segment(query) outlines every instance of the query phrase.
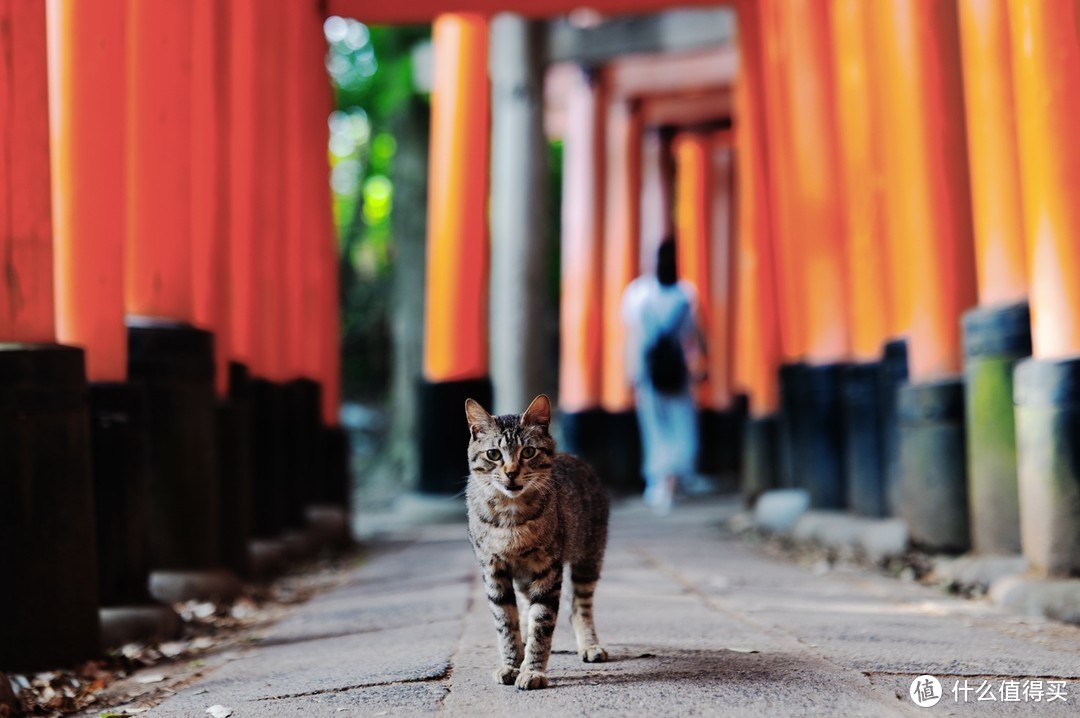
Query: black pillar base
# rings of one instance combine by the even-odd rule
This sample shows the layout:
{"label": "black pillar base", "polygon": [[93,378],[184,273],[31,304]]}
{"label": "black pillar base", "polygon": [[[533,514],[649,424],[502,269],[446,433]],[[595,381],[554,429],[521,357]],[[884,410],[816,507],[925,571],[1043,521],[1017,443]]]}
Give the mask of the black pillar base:
{"label": "black pillar base", "polygon": [[[585,460],[591,465],[606,484],[611,482],[608,463],[609,443],[614,432],[609,431],[608,423],[609,415],[601,409],[598,408],[575,412],[559,412],[559,451],[575,455]],[[640,436],[635,425],[634,433],[640,447]]]}
{"label": "black pillar base", "polygon": [[344,507],[347,515],[352,504],[353,488],[352,483],[351,460],[352,452],[348,435],[345,430],[339,427],[324,427],[321,432],[323,457],[324,477],[319,484],[319,492],[315,497],[316,504]]}
{"label": "black pillar base", "polygon": [[795,485],[808,490],[812,508],[843,509],[846,504],[847,492],[844,462],[844,437],[842,415],[842,378],[846,364],[825,365],[802,365],[793,375],[788,387],[790,394],[788,405],[791,412],[789,419],[791,448]]}
{"label": "black pillar base", "polygon": [[305,509],[313,503],[317,490],[316,485],[325,474],[322,464],[323,453],[320,449],[321,439],[321,386],[311,379],[301,378],[290,382],[287,386],[289,401],[289,429],[292,436],[290,443],[293,448],[291,480],[289,484],[288,499],[296,509],[291,519],[297,526],[306,525]]}
{"label": "black pillar base", "polygon": [[221,567],[221,555],[219,535],[220,495],[215,438],[214,359],[212,334],[186,324],[140,319],[128,320],[129,379],[144,384],[147,395],[149,437],[151,457],[151,499],[150,544],[153,569],[198,570]]}
{"label": "black pillar base", "polygon": [[959,553],[968,549],[970,542],[967,497],[966,458],[963,382],[958,379],[948,379],[930,383],[908,384],[901,387],[897,397],[900,443],[901,484],[900,490],[901,516],[907,523],[912,543],[928,550]]}
{"label": "black pillar base", "polygon": [[1057,360],[1024,360],[1017,365],[1014,378],[1019,478],[1021,535],[1024,556],[1039,574],[1053,576],[1080,576],[1080,357]]}
{"label": "black pillar base", "polygon": [[281,386],[265,379],[254,377],[250,382],[249,458],[251,475],[250,488],[250,501],[252,509],[252,537],[262,539],[276,539],[287,528],[286,499],[287,466],[289,455],[286,445],[286,395]]}
{"label": "black pillar base", "polygon": [[872,517],[887,516],[886,485],[884,460],[883,431],[880,384],[881,366],[879,362],[850,364],[845,370],[843,377],[844,404],[843,409],[845,440],[845,463],[848,480],[847,500],[850,510],[857,515]]}
{"label": "black pillar base", "polygon": [[247,577],[252,574],[249,555],[248,542],[252,532],[251,481],[249,447],[250,401],[249,374],[245,365],[233,362],[229,366],[228,397],[218,400],[216,408],[216,430],[220,491],[221,520],[219,524],[223,565],[238,575]]}
{"label": "black pillar base", "polygon": [[419,490],[424,493],[453,495],[464,489],[469,473],[467,451],[470,436],[464,408],[466,399],[473,398],[490,411],[492,406],[493,391],[490,379],[483,378],[434,383],[423,381],[419,387],[420,397],[420,467]]}
{"label": "black pillar base", "polygon": [[972,549],[979,554],[1019,554],[1021,550],[1013,374],[1017,361],[1031,354],[1030,315],[1027,302],[1000,307],[982,307],[967,312],[962,319],[965,354],[964,372],[967,426],[968,482]]}
{"label": "black pillar base", "polygon": [[605,413],[601,423],[606,434],[605,445],[599,448],[601,466],[597,467],[598,472],[602,469],[601,478],[607,486],[620,493],[639,494],[644,490],[644,480],[641,474],[641,437],[637,422],[636,411],[629,411]]}
{"label": "black pillar base", "polygon": [[780,434],[779,427],[780,421],[777,415],[750,418],[746,421],[742,464],[743,464],[741,493],[747,506],[753,506],[757,499],[762,493],[779,487],[780,469],[779,454]]}
{"label": "black pillar base", "polygon": [[100,648],[94,499],[91,474],[90,428],[83,351],[53,344],[0,344],[0,585],[0,670],[26,672],[70,665],[98,655]]}
{"label": "black pillar base", "polygon": [[780,402],[780,411],[778,417],[778,435],[779,441],[778,466],[779,470],[778,479],[780,488],[793,488],[801,485],[796,468],[796,448],[795,418],[798,411],[796,404],[796,388],[801,380],[801,374],[807,365],[800,363],[787,363],[779,366],[778,379]]}
{"label": "black pillar base", "polygon": [[699,437],[699,449],[696,470],[703,475],[724,476],[736,474],[741,470],[745,428],[748,410],[747,397],[740,393],[734,399],[730,408],[724,410],[702,409],[698,414]]}
{"label": "black pillar base", "polygon": [[898,517],[900,510],[900,495],[901,476],[899,438],[899,423],[897,405],[897,394],[900,387],[908,381],[907,341],[903,339],[895,339],[884,344],[881,365],[880,383],[881,431],[885,480],[885,493],[888,515]]}
{"label": "black pillar base", "polygon": [[89,384],[91,440],[99,571],[99,597],[101,606],[129,606],[151,603],[148,589],[150,560],[147,548],[150,507],[150,462],[145,389],[139,384],[111,382]]}

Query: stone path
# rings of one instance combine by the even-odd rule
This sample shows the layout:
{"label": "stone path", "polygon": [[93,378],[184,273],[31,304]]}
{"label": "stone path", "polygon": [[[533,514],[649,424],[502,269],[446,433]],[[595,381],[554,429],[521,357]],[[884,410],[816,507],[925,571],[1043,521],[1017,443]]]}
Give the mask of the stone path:
{"label": "stone path", "polygon": [[[313,599],[263,639],[249,657],[230,662],[144,716],[203,716],[210,705],[225,705],[237,716],[690,716],[796,716],[979,715],[1080,715],[1080,628],[1008,613],[987,603],[945,596],[938,590],[856,570],[814,571],[764,554],[721,529],[723,519],[738,509],[733,502],[714,499],[678,507],[670,517],[655,517],[635,501],[615,510],[607,564],[596,597],[598,629],[613,659],[607,664],[584,664],[577,659],[565,606],[559,620],[549,672],[552,688],[528,693],[495,684],[489,677],[495,663],[495,633],[461,523],[420,528],[376,544],[346,586]],[[924,673],[939,679],[943,696],[934,708],[920,708],[908,695],[913,680]]]}

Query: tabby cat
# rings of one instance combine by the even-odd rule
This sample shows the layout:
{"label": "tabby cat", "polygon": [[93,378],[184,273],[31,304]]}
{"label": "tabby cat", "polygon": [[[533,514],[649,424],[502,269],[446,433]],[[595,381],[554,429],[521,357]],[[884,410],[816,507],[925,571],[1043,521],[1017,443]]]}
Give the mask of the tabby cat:
{"label": "tabby cat", "polygon": [[[493,416],[470,398],[465,407],[471,435],[468,451],[470,477],[466,491],[470,540],[481,567],[486,593],[499,636],[501,664],[493,673],[497,682],[527,690],[547,687],[546,671],[558,612],[565,565],[569,565],[573,594],[571,619],[580,658],[587,662],[603,662],[609,657],[597,638],[592,612],[593,597],[606,545],[609,510],[608,496],[592,467],[575,456],[558,453],[549,429],[552,408],[547,396],[539,395],[522,415]],[[515,588],[527,604],[527,636],[523,646]]]}

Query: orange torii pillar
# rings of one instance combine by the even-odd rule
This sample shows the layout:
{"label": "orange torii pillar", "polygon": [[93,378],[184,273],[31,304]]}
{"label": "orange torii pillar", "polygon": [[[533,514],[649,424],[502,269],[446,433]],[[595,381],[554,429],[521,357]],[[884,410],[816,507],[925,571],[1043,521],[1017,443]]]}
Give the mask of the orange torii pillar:
{"label": "orange torii pillar", "polygon": [[780,332],[774,262],[768,174],[770,170],[765,128],[764,41],[760,6],[753,0],[738,3],[740,69],[735,85],[733,127],[736,157],[735,178],[736,213],[735,254],[736,294],[734,323],[733,382],[748,397],[742,466],[742,493],[748,503],[753,503],[761,493],[780,486],[779,437],[779,395],[777,379],[781,359]]}
{"label": "orange torii pillar", "polygon": [[103,643],[106,647],[166,634],[180,622],[170,608],[151,604],[148,589],[150,563],[148,550],[150,466],[147,451],[146,393],[141,385],[127,382],[127,341],[123,286],[126,176],[126,0],[110,0],[92,7],[77,0],[61,0],[49,3],[50,69],[57,334],[61,342],[82,347],[86,353],[98,561],[98,583]]}
{"label": "orange torii pillar", "polygon": [[979,307],[963,316],[968,484],[972,549],[982,554],[1018,554],[1020,550],[1019,501],[1013,395],[1013,371],[1019,360],[1032,354],[1018,148],[1017,144],[1008,6],[1006,0],[960,0],[959,9],[964,78]]}
{"label": "orange torii pillar", "polygon": [[604,133],[603,79],[601,73],[582,67],[568,87],[567,95],[562,202],[559,404],[564,440],[564,450],[585,457],[604,475],[606,467],[606,430],[602,399],[604,275],[603,263]]}
{"label": "orange torii pillar", "polygon": [[305,110],[301,118],[298,141],[304,148],[297,190],[301,197],[304,248],[302,254],[302,315],[307,321],[308,332],[299,361],[301,374],[314,380],[317,388],[319,436],[316,442],[317,458],[314,469],[317,473],[309,497],[312,503],[308,515],[323,539],[347,542],[350,536],[349,513],[352,492],[350,462],[351,451],[347,434],[340,426],[340,396],[341,374],[340,340],[339,255],[332,214],[327,147],[329,138],[328,119],[334,107],[332,89],[325,68],[326,42],[318,3],[311,3],[302,21],[307,28],[296,61],[304,78],[300,85],[301,103]]}
{"label": "orange torii pillar", "polygon": [[229,226],[229,202],[230,156],[228,149],[230,118],[230,74],[226,72],[229,49],[230,4],[207,0],[194,0],[192,33],[191,164],[191,251],[194,324],[213,333],[216,400],[216,442],[220,489],[220,533],[223,565],[241,575],[251,575],[248,546],[251,530],[250,473],[247,440],[247,368],[231,361]]}
{"label": "orange torii pillar", "polygon": [[639,490],[641,449],[632,388],[627,373],[626,325],[622,317],[622,295],[628,284],[638,275],[640,219],[642,125],[639,102],[618,98],[607,105],[604,176],[602,293],[602,370],[599,404],[605,415],[607,444],[610,448],[606,480],[612,484],[635,491]]}
{"label": "orange torii pillar", "polygon": [[287,141],[285,176],[292,181],[286,196],[286,266],[288,290],[285,299],[288,364],[295,379],[291,384],[296,425],[299,487],[298,498],[305,503],[306,520],[314,521],[322,539],[345,538],[349,497],[348,444],[338,425],[338,346],[339,321],[336,240],[333,230],[327,155],[328,127],[327,120],[333,108],[333,97],[325,66],[326,43],[319,1],[287,3],[286,68],[285,128]]}
{"label": "orange torii pillar", "polygon": [[844,372],[844,405],[849,508],[858,515],[883,516],[888,514],[885,437],[895,423],[881,389],[884,367],[880,352],[890,333],[890,308],[883,233],[884,215],[880,183],[881,163],[873,105],[866,100],[871,95],[865,5],[861,0],[834,0],[829,9],[835,91],[840,178],[849,297],[847,304],[850,329],[852,362]]}
{"label": "orange torii pillar", "polygon": [[435,77],[432,94],[423,380],[420,391],[420,490],[429,493],[457,493],[469,472],[463,447],[469,434],[463,408],[466,399],[471,397],[490,409],[493,390],[488,374],[488,243],[487,212],[489,157],[488,25],[484,17],[473,14],[449,14],[436,17],[433,28]]}
{"label": "orange torii pillar", "polygon": [[674,167],[671,152],[672,129],[667,127],[650,127],[644,131],[641,138],[640,157],[641,185],[639,207],[639,264],[641,273],[655,273],[658,247],[665,238],[672,236],[674,231],[673,208]]}
{"label": "orange torii pillar", "polygon": [[83,350],[55,344],[53,241],[50,192],[49,103],[46,44],[46,4],[38,0],[1,0],[0,5],[0,88],[0,255],[5,269],[0,275],[0,488],[5,498],[0,503],[0,573],[7,588],[0,595],[0,668],[25,672],[75,664],[100,653],[95,532]]}
{"label": "orange torii pillar", "polygon": [[1014,0],[1009,3],[1020,169],[1028,265],[1034,358],[1021,362],[1014,374],[1019,474],[1021,539],[1023,554],[1038,573],[1060,576],[1080,575],[1080,463],[1077,459],[1076,438],[1080,424],[1076,387],[1080,386],[1080,208],[1074,194],[1080,183],[1080,137],[1070,121],[1080,109],[1080,2],[1073,0],[1038,2]]}
{"label": "orange torii pillar", "polygon": [[762,91],[760,124],[768,163],[766,177],[769,192],[770,230],[781,358],[778,374],[780,389],[780,410],[778,416],[778,485],[793,488],[799,483],[794,446],[795,422],[794,387],[806,353],[805,324],[800,302],[803,282],[797,227],[793,227],[793,181],[789,167],[793,164],[789,125],[792,115],[785,80],[790,62],[782,17],[783,3],[769,0],[750,8],[753,3],[743,3],[743,14],[749,17],[752,11],[756,18],[760,45]]}
{"label": "orange torii pillar", "polygon": [[[728,317],[731,303],[727,294],[730,287],[730,214],[722,209],[730,196],[730,158],[726,177],[714,172],[714,132],[702,130],[680,132],[672,144],[676,168],[674,210],[679,276],[695,287],[698,299],[698,320],[708,352],[699,368],[707,371],[707,377],[696,389],[700,440],[698,471],[714,475],[736,468],[741,439],[738,429],[740,412],[734,407],[727,364],[730,339],[727,335]],[[727,191],[718,194],[717,187]]]}
{"label": "orange torii pillar", "polygon": [[964,427],[964,406],[959,327],[960,314],[975,303],[975,290],[970,197],[957,6],[952,3],[930,3],[917,0],[892,0],[868,4],[871,46],[876,76],[870,84],[883,89],[880,123],[883,135],[884,194],[894,266],[894,323],[908,327],[910,382],[897,393],[900,452],[900,514],[907,520],[912,541],[937,549],[964,550],[969,544]]}
{"label": "orange torii pillar", "polygon": [[128,372],[131,380],[143,382],[147,392],[149,441],[152,467],[150,543],[152,568],[151,591],[156,597],[170,602],[218,591],[225,596],[240,588],[233,574],[217,570],[222,564],[220,536],[220,494],[215,437],[213,334],[195,327],[192,263],[192,103],[193,5],[183,0],[152,3],[129,0],[127,11],[127,214],[124,280],[129,332]]}
{"label": "orange torii pillar", "polygon": [[797,484],[808,490],[812,507],[841,508],[847,504],[846,445],[842,410],[843,378],[850,347],[848,314],[847,261],[844,241],[834,86],[827,4],[810,0],[789,0],[770,8],[772,41],[783,46],[787,54],[771,79],[780,107],[798,111],[768,129],[786,161],[774,167],[783,175],[785,201],[779,206],[785,281],[792,281],[796,286],[783,288],[787,310],[793,313],[802,341],[802,354],[780,372],[791,461]]}

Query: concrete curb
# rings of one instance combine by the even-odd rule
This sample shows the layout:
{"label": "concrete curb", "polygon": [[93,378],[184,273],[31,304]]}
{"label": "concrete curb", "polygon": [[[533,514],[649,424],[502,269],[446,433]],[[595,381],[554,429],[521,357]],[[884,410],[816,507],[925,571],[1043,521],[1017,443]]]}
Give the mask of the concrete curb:
{"label": "concrete curb", "polygon": [[188,571],[168,571],[160,570],[151,572],[149,587],[151,597],[163,603],[170,604],[193,600],[208,600],[218,602],[228,602],[239,596],[242,591],[242,586],[238,578],[227,570]]}
{"label": "concrete curb", "polygon": [[[761,494],[750,519],[744,515],[731,523],[733,530],[749,526],[802,543],[811,543],[858,556],[877,563],[905,554],[910,549],[907,524],[899,518],[879,519],[853,516],[839,511],[808,510],[808,497],[800,489],[781,489]],[[966,555],[961,557],[932,556],[933,572],[929,580],[971,596],[987,595],[991,602],[1007,609],[1029,615],[1039,615],[1062,622],[1080,624],[1080,579],[1051,579],[1034,577],[1028,573],[1028,564],[1022,556],[982,556]]]}
{"label": "concrete curb", "polygon": [[134,642],[171,640],[179,636],[182,629],[182,620],[171,608],[161,605],[141,605],[100,608],[99,613],[101,624],[102,648],[106,650]]}

